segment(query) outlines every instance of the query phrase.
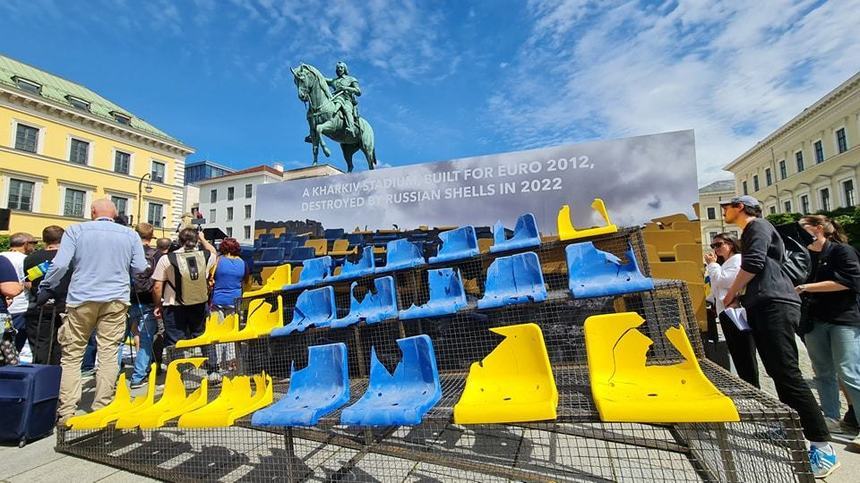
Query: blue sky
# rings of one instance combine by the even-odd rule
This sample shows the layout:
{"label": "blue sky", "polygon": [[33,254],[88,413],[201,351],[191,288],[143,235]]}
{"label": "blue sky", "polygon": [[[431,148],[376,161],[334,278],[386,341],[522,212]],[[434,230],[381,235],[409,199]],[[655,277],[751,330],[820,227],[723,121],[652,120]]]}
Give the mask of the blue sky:
{"label": "blue sky", "polygon": [[[860,51],[856,47],[856,26],[860,24],[860,0],[820,1],[791,0],[650,2],[569,0],[491,1],[484,2],[383,0],[316,2],[285,0],[93,0],[74,2],[59,0],[5,0],[0,3],[0,52],[91,88],[198,150],[190,159],[209,159],[238,168],[279,161],[292,168],[310,164],[310,147],[302,141],[307,129],[303,106],[297,98],[289,67],[306,61],[332,76],[336,60],[345,60],[362,85],[361,110],[376,130],[378,157],[383,164],[399,165],[569,143],[684,129],[696,130],[700,185],[728,176],[720,168],[860,69]],[[338,149],[330,162],[343,168]]]}

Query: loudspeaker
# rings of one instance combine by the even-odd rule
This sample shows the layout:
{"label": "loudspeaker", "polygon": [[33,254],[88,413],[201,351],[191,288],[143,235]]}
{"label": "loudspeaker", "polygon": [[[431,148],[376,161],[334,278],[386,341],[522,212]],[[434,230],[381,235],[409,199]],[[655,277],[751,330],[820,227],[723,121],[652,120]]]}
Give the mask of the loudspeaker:
{"label": "loudspeaker", "polygon": [[11,211],[10,209],[0,209],[0,231],[5,231],[9,230],[9,227]]}

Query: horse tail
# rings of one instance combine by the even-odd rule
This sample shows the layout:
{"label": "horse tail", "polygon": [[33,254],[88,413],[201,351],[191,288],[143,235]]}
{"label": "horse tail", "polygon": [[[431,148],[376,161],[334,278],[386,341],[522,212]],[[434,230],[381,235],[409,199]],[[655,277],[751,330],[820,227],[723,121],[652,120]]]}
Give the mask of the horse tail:
{"label": "horse tail", "polygon": [[361,133],[360,146],[362,150],[367,158],[368,163],[371,168],[376,165],[375,140],[374,132],[369,122],[367,122],[364,118],[360,118],[359,122],[361,123]]}

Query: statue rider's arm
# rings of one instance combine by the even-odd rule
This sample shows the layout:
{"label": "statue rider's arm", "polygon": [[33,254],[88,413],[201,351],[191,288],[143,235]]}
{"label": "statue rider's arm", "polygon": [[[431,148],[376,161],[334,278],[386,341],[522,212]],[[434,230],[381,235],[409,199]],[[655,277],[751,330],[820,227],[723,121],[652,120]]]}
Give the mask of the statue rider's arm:
{"label": "statue rider's arm", "polygon": [[361,91],[357,79],[353,79],[349,87],[350,90],[353,95],[357,97],[361,95]]}

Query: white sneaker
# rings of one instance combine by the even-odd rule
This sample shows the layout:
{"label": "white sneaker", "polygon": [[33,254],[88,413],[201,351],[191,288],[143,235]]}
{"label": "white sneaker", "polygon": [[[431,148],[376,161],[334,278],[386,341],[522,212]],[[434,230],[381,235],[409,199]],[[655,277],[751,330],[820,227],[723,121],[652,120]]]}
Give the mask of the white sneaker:
{"label": "white sneaker", "polygon": [[827,429],[831,433],[842,433],[843,431],[841,427],[840,421],[828,417],[824,417]]}

